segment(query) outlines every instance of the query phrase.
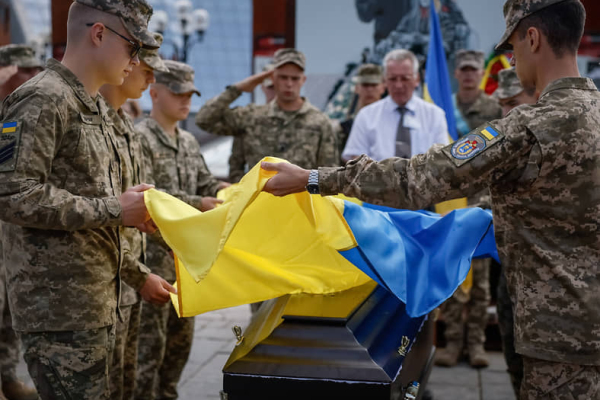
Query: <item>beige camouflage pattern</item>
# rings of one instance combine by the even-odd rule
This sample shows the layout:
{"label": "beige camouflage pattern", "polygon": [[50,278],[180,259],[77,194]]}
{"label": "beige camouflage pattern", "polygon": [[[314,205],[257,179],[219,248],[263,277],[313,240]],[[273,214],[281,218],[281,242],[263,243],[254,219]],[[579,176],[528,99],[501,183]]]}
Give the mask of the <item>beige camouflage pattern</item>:
{"label": "beige camouflage pattern", "polygon": [[600,367],[596,365],[579,365],[566,363],[546,361],[524,357],[523,361],[524,367],[524,378],[520,393],[519,400],[595,400],[600,399]]}
{"label": "beige camouflage pattern", "polygon": [[474,129],[479,126],[485,123],[502,117],[502,110],[497,100],[487,95],[485,92],[481,91],[479,96],[474,103],[467,107],[464,107],[457,97],[457,103],[462,116],[464,120],[468,125],[470,129]]}
{"label": "beige camouflage pattern", "polygon": [[524,89],[521,84],[514,68],[504,69],[499,72],[499,82],[498,87],[494,93],[493,97],[500,100],[503,100],[511,98],[521,93]]}
{"label": "beige camouflage pattern", "polygon": [[471,67],[480,70],[484,69],[485,63],[485,57],[483,52],[472,50],[459,50],[456,54],[456,68],[461,69],[465,67]]}
{"label": "beige camouflage pattern", "polygon": [[496,48],[496,50],[510,50],[512,46],[507,42],[520,21],[530,15],[547,7],[566,0],[507,0],[504,5],[503,10],[506,26],[505,31]]}
{"label": "beige camouflage pattern", "polygon": [[543,91],[537,104],[517,106],[505,118],[491,123],[499,134],[493,141],[485,140],[486,148],[471,159],[459,160],[451,155],[455,143],[445,147],[435,146],[426,153],[407,159],[392,158],[378,163],[364,156],[350,162],[343,168],[319,168],[320,192],[326,195],[341,193],[372,203],[398,208],[421,209],[444,200],[471,195],[487,187],[491,189],[496,241],[514,307],[516,351],[525,356],[552,361],[588,365],[600,365],[600,283],[600,236],[597,229],[600,224],[600,130],[600,96],[592,80],[583,78],[563,78],[553,82]]}
{"label": "beige camouflage pattern", "polygon": [[188,360],[193,340],[195,317],[179,318],[172,304],[156,305],[143,302],[139,344],[138,375],[135,399],[140,400],[169,399],[178,399],[177,386],[183,370]]}
{"label": "beige camouflage pattern", "polygon": [[119,17],[125,28],[131,36],[140,42],[146,49],[155,49],[161,46],[155,39],[153,35],[147,29],[149,21],[153,13],[153,9],[149,3],[145,0],[129,0],[125,1],[119,0],[75,0],[76,2],[102,11]]}
{"label": "beige camouflage pattern", "polygon": [[286,64],[291,63],[295,64],[303,70],[305,70],[306,64],[306,60],[305,55],[301,52],[295,49],[289,48],[282,49],[278,49],[274,54],[273,62],[272,60],[273,69],[277,69]]}
{"label": "beige camouflage pattern", "polygon": [[358,69],[357,73],[353,79],[355,83],[360,84],[375,84],[375,85],[383,83],[383,72],[381,67],[377,65],[373,64],[362,64]]}
{"label": "beige camouflage pattern", "polygon": [[[149,49],[141,49],[139,55],[139,59],[144,62],[149,66],[155,71],[164,72],[168,72],[168,69],[160,56],[158,49],[151,50]],[[163,42],[163,36],[159,33],[151,33],[160,47]]]}
{"label": "beige camouflage pattern", "polygon": [[200,96],[201,94],[194,84],[194,80],[195,74],[193,68],[186,64],[171,60],[164,60],[163,63],[167,69],[167,72],[155,71],[155,75],[156,83],[166,85],[170,91],[176,94],[181,94],[193,92]]}
{"label": "beige camouflage pattern", "polygon": [[10,44],[0,47],[0,66],[16,65],[17,67],[24,68],[40,68],[43,66],[36,57],[32,48],[28,46],[15,44]]}
{"label": "beige camouflage pattern", "polygon": [[253,166],[266,156],[280,157],[304,168],[311,169],[321,166],[338,166],[339,160],[335,134],[328,118],[305,99],[302,108],[295,112],[286,112],[280,109],[276,101],[263,105],[250,105],[230,109],[229,106],[241,95],[241,91],[234,87],[229,87],[223,93],[207,102],[196,115],[196,123],[202,130],[219,135],[230,135],[243,138],[244,160],[246,165]]}
{"label": "beige camouflage pattern", "polygon": [[72,72],[55,60],[49,60],[46,70],[24,84],[6,99],[0,113],[0,121],[17,121],[18,150],[14,171],[9,168],[0,174],[0,219],[8,223],[3,225],[3,246],[10,305],[15,330],[31,332],[50,331],[79,331],[104,327],[114,323],[119,284],[121,225],[121,208],[118,198],[122,191],[120,164],[114,136],[108,125],[107,107],[101,97],[92,99]]}
{"label": "beige camouflage pattern", "polygon": [[4,267],[0,263],[0,377],[2,382],[9,382],[17,380],[16,368],[19,362],[19,354],[20,342],[15,332],[12,328],[12,324],[6,289],[5,274]]}
{"label": "beige camouflage pattern", "polygon": [[117,322],[115,344],[112,359],[112,363],[109,371],[110,375],[110,400],[133,400],[134,398],[137,377],[138,357],[138,345],[141,317],[141,311],[142,303],[138,302],[135,304],[121,307],[122,321]]}
{"label": "beige camouflage pattern", "polygon": [[28,366],[29,373],[42,400],[98,399],[103,400],[111,399],[109,391],[108,372],[115,339],[113,327],[105,327],[97,329],[80,331],[23,333],[21,337],[23,344],[25,360]]}

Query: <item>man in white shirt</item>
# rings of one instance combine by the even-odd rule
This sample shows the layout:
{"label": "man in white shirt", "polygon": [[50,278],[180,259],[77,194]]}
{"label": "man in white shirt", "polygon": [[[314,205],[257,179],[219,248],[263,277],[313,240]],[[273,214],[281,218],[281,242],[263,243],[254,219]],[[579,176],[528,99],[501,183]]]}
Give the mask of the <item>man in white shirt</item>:
{"label": "man in white shirt", "polygon": [[419,98],[414,92],[419,84],[419,66],[418,61],[414,54],[407,50],[400,49],[389,52],[384,59],[384,68],[385,84],[390,95],[360,110],[356,117],[347,143],[342,154],[342,158],[347,161],[360,155],[365,154],[378,161],[393,157],[408,157],[425,152],[434,144],[448,144],[448,130],[444,111],[440,108]]}

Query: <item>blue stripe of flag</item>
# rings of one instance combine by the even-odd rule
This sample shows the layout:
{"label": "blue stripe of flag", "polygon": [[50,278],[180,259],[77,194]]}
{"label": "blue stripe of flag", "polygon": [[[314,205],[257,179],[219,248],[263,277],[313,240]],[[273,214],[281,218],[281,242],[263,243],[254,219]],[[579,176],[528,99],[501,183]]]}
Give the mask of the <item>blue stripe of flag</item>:
{"label": "blue stripe of flag", "polygon": [[10,128],[15,127],[17,126],[17,122],[8,122],[3,124],[2,128]]}

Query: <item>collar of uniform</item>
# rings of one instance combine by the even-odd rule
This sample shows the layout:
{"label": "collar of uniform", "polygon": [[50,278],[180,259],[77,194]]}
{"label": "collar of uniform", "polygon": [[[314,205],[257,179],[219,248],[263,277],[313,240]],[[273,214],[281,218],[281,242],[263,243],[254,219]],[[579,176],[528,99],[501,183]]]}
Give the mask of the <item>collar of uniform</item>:
{"label": "collar of uniform", "polygon": [[[394,101],[390,95],[387,95],[384,99],[385,103],[385,107],[388,111],[392,112],[396,112],[400,106]],[[403,106],[408,110],[410,114],[414,115],[416,112],[416,103],[417,101],[414,92],[409,101]]]}
{"label": "collar of uniform", "polygon": [[570,77],[566,78],[561,78],[554,81],[549,84],[542,92],[540,96],[540,99],[547,94],[552,91],[566,89],[591,90],[598,90],[594,83],[591,79],[587,78],[579,77]]}
{"label": "collar of uniform", "polygon": [[96,113],[99,111],[95,100],[87,93],[83,85],[75,75],[75,74],[57,60],[53,59],[49,59],[46,68],[52,70],[59,74],[72,89],[80,100],[91,112]]}
{"label": "collar of uniform", "polygon": [[123,117],[124,115],[121,109],[115,111],[112,106],[108,105],[108,111],[107,115],[108,115],[109,124],[111,124],[114,126],[114,130],[118,135],[125,136],[128,132],[128,127]]}
{"label": "collar of uniform", "polygon": [[[268,103],[268,111],[267,115],[270,117],[280,116],[285,115],[285,111],[281,109],[277,103],[276,99]],[[302,107],[296,111],[296,115],[300,115],[305,114],[314,108],[310,102],[304,97],[301,98],[304,100]]]}
{"label": "collar of uniform", "polygon": [[[149,116],[147,123],[152,132],[154,132],[162,144],[178,152],[178,146],[174,145],[174,141],[164,130],[157,121],[150,117]],[[179,129],[180,128],[176,127],[176,135],[179,136]]]}

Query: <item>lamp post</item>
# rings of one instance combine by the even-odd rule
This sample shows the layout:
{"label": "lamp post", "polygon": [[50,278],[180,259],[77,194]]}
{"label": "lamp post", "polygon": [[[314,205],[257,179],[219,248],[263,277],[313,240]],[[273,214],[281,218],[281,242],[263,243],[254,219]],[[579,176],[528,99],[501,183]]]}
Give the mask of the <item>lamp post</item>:
{"label": "lamp post", "polygon": [[[169,42],[173,46],[175,55],[174,58],[183,62],[187,62],[188,56],[191,49],[195,44],[202,41],[205,33],[209,26],[210,20],[208,11],[204,9],[194,9],[191,0],[178,0],[175,4],[176,13],[182,34],[183,44],[181,49],[175,42],[165,39],[165,42]],[[159,10],[154,13],[151,22],[151,30],[155,31],[163,35],[167,28],[169,21],[169,16],[165,11]]]}

